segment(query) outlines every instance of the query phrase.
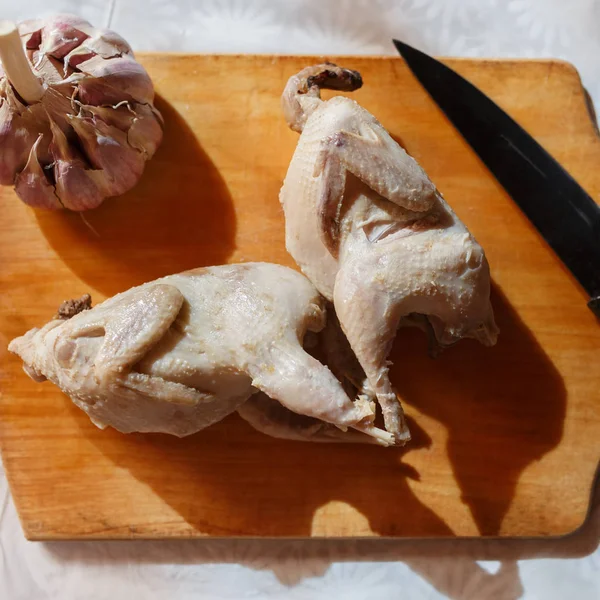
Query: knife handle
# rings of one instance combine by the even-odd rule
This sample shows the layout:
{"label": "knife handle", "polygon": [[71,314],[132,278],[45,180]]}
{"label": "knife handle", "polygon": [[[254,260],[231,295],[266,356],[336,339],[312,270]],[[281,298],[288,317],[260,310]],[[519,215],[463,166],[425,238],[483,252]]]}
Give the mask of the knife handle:
{"label": "knife handle", "polygon": [[590,300],[587,305],[594,314],[600,319],[600,296],[596,296],[591,299]]}

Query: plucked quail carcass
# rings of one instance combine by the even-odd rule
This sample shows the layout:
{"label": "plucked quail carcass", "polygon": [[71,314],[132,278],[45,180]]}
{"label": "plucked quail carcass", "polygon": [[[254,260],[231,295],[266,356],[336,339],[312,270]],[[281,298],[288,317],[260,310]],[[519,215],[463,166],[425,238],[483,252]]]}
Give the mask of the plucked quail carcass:
{"label": "plucked quail carcass", "polygon": [[[262,393],[256,393],[237,409],[238,414],[258,431],[277,438],[297,441],[357,443],[376,443],[381,444],[381,440],[357,430],[342,430],[335,426],[318,419],[291,411],[282,404]],[[356,397],[360,389],[360,383],[364,378],[364,374],[353,353],[341,329],[332,306],[326,306],[327,320],[324,328],[318,332],[307,332],[304,342],[304,347],[316,359],[327,366],[342,385],[343,389],[350,398]],[[369,401],[367,397],[363,395],[363,401]],[[394,437],[389,436],[390,443]]]}
{"label": "plucked quail carcass", "polygon": [[448,205],[423,170],[368,111],[349,98],[336,96],[326,101],[321,99],[320,88],[353,91],[363,84],[359,73],[329,63],[306,68],[290,79],[282,95],[282,109],[288,125],[301,134],[280,194],[285,214],[287,248],[302,270],[325,297],[333,303],[342,328],[366,376],[362,392],[377,399],[382,408],[386,429],[401,443],[411,439],[400,403],[389,379],[387,358],[398,327],[402,325],[416,325],[425,328],[439,347],[446,347],[465,337],[475,338],[487,346],[495,343],[497,335],[490,299],[489,267],[482,248]]}
{"label": "plucked quail carcass", "polygon": [[17,27],[10,21],[0,21],[0,185],[14,185],[18,197],[32,207],[81,211],[97,207],[106,197],[119,195],[133,187],[141,176],[146,161],[152,157],[162,139],[162,118],[153,105],[154,89],[148,74],[135,59],[128,43],[113,31],[94,27],[87,21],[71,15],[58,16],[22,22]]}
{"label": "plucked quail carcass", "polygon": [[288,268],[266,263],[248,263],[198,269],[166,277],[125,291],[88,310],[85,301],[67,303],[55,318],[39,329],[33,329],[10,343],[9,350],[22,358],[25,371],[36,380],[48,379],[62,389],[101,428],[109,425],[123,432],[162,432],[183,436],[199,431],[238,409],[252,394],[261,391],[293,413],[322,421],[340,429],[339,434],[353,440],[349,427],[385,446],[393,443],[392,435],[374,426],[374,404],[363,397],[352,402],[330,370],[303,349],[302,344],[306,331],[319,331],[326,325],[322,297],[304,276]]}

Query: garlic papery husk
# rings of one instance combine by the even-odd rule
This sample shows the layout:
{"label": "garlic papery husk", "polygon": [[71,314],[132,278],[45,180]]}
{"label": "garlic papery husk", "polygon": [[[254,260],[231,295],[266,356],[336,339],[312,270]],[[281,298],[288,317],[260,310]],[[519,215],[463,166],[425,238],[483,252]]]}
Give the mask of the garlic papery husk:
{"label": "garlic papery husk", "polygon": [[132,188],[140,178],[146,161],[151,158],[162,140],[162,117],[153,105],[154,89],[148,74],[135,59],[128,43],[113,31],[94,27],[80,17],[59,15],[50,18],[25,21],[16,28],[9,22],[0,20],[0,184],[15,185],[16,193],[30,206],[44,208],[65,208],[80,211],[96,207],[107,197],[118,195]]}
{"label": "garlic papery husk", "polygon": [[32,147],[25,167],[17,176],[15,182],[15,188],[20,198],[28,205],[33,206],[54,209],[62,207],[55,193],[53,185],[40,163],[37,153],[39,145],[42,139],[42,135],[40,135]]}
{"label": "garlic papery husk", "polygon": [[78,99],[87,104],[97,105],[114,104],[124,101],[152,104],[154,97],[154,92],[152,83],[144,68],[131,57],[115,57],[111,59],[105,59],[99,56],[94,57],[79,64],[77,69],[88,76],[78,83]]}
{"label": "garlic papery husk", "polygon": [[31,149],[36,140],[35,129],[26,123],[25,119],[12,107],[7,98],[0,98],[0,185],[10,185],[14,183],[16,174],[24,167]]}
{"label": "garlic papery husk", "polygon": [[70,122],[78,135],[85,153],[94,169],[102,171],[105,176],[106,194],[115,195],[123,193],[133,187],[143,171],[145,159],[143,154],[129,145],[126,133],[100,120],[84,117],[73,117]]}
{"label": "garlic papery husk", "polygon": [[39,50],[44,54],[52,56],[56,58],[62,58],[68,54],[84,42],[94,30],[90,23],[79,17],[71,15],[57,15],[48,18],[42,21]]}
{"label": "garlic papery husk", "polygon": [[133,56],[132,50],[128,43],[120,36],[111,30],[101,29],[95,33],[93,37],[88,38],[79,46],[71,51],[64,59],[65,70],[69,67],[75,67],[82,62],[90,59],[97,55],[105,59],[121,56]]}
{"label": "garlic papery husk", "polygon": [[49,149],[53,159],[53,172],[57,197],[59,197],[63,206],[71,210],[78,211],[88,210],[99,206],[107,195],[103,187],[95,182],[95,178],[91,176],[92,170],[76,149],[68,142],[66,137],[60,128],[55,122],[51,121],[52,140]]}
{"label": "garlic papery husk", "polygon": [[129,104],[120,106],[116,109],[104,107],[99,107],[87,105],[82,107],[82,113],[88,112],[110,125],[114,125],[123,131],[127,131],[129,145],[145,154],[148,159],[153,156],[162,139],[162,118],[155,108],[147,104],[133,104],[133,111]]}

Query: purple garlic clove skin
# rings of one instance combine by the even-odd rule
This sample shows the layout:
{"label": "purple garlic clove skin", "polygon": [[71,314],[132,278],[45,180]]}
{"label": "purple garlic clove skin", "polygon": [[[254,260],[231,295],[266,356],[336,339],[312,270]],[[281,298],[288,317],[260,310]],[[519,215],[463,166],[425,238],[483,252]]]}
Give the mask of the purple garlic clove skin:
{"label": "purple garlic clove skin", "polygon": [[133,51],[131,47],[125,39],[115,32],[108,29],[99,29],[95,35],[86,41],[85,46],[93,50],[94,53],[101,56],[106,59],[118,56],[129,56],[133,57]]}
{"label": "purple garlic clove skin", "polygon": [[81,142],[87,157],[94,168],[103,171],[106,176],[104,183],[107,187],[104,191],[109,195],[121,194],[132,188],[137,182],[143,170],[145,161],[143,155],[128,144],[126,134],[118,129],[99,120],[85,117],[72,117],[71,123]]}
{"label": "purple garlic clove skin", "polygon": [[138,114],[128,132],[128,141],[131,146],[144,153],[146,159],[152,158],[161,142],[163,137],[163,131],[160,123],[155,114],[157,110],[147,104],[137,105],[135,113]]}
{"label": "purple garlic clove skin", "polygon": [[51,55],[56,58],[64,58],[67,54],[80,45],[89,35],[85,32],[94,31],[90,23],[81,18],[69,15],[57,15],[46,20],[41,31],[41,42],[40,51],[44,54]]}
{"label": "purple garlic clove skin", "polygon": [[30,150],[36,142],[36,133],[26,126],[25,119],[15,111],[10,109],[8,99],[3,99],[0,105],[0,185],[12,185],[15,180],[15,174],[25,167]]}
{"label": "purple garlic clove skin", "polygon": [[79,98],[83,103],[96,105],[111,104],[117,104],[123,101],[133,101],[141,103],[152,103],[154,98],[154,91],[152,83],[144,68],[131,57],[119,57],[107,60],[99,56],[95,57],[77,65],[80,71],[91,76],[81,81],[79,85]]}
{"label": "purple garlic clove skin", "polygon": [[[23,115],[27,110],[27,106],[18,98],[9,82],[5,78],[0,81],[0,97],[6,100],[11,111],[11,112],[15,112],[20,115]],[[32,143],[36,142],[34,140]]]}
{"label": "purple garlic clove skin", "polygon": [[35,120],[37,128],[41,133],[50,134],[50,124],[53,120],[65,134],[69,135],[71,131],[70,123],[68,119],[68,115],[72,109],[72,105],[71,101],[53,88],[49,88],[43,98],[43,102],[30,106],[27,112]]}
{"label": "purple garlic clove skin", "polygon": [[53,186],[40,164],[37,154],[37,149],[43,136],[41,134],[32,147],[26,166],[17,176],[15,182],[15,189],[20,198],[28,205],[37,208],[58,209],[63,208],[57,197]]}
{"label": "purple garlic clove skin", "polygon": [[[105,106],[81,105],[80,116],[84,116],[93,117],[93,120],[102,120],[107,124],[115,127],[124,132],[128,131],[132,125],[136,117],[136,112],[130,107],[128,103],[124,103],[116,108],[109,106]],[[136,109],[140,106],[145,105],[134,105]]]}
{"label": "purple garlic clove skin", "polygon": [[116,109],[109,107],[96,107],[87,105],[82,107],[82,112],[88,112],[95,117],[127,133],[127,139],[130,146],[143,153],[147,161],[153,156],[161,142],[163,137],[163,131],[161,126],[162,118],[156,109],[146,104],[134,104],[132,109],[126,104]]}
{"label": "purple garlic clove skin", "polygon": [[45,54],[40,51],[33,51],[32,56],[33,62],[35,66],[35,70],[38,76],[42,78],[44,82],[50,85],[55,84],[61,84],[64,78],[63,73],[64,71],[62,62],[48,54]]}
{"label": "purple garlic clove skin", "polygon": [[42,19],[31,19],[21,22],[18,26],[19,34],[24,44],[27,49],[36,49],[40,47],[41,43],[41,35],[44,22]]}
{"label": "purple garlic clove skin", "polygon": [[96,55],[101,57],[107,59],[123,56],[129,56],[133,58],[133,51],[127,42],[120,36],[114,32],[106,29],[102,29],[97,31],[95,35],[87,39],[78,47],[73,50],[63,58],[65,66],[75,67],[84,62],[91,59]]}
{"label": "purple garlic clove skin", "polygon": [[[140,178],[147,160],[154,155],[163,137],[163,120],[153,105],[154,89],[148,74],[135,60],[130,46],[121,36],[109,30],[94,27],[79,17],[61,15],[52,18],[24,21],[18,28],[25,54],[41,85],[39,93],[24,93],[29,103],[18,93],[18,81],[10,81],[0,67],[0,184],[15,185],[16,193],[30,206],[81,211],[97,207],[106,197],[118,195],[132,188]],[[17,79],[19,71],[11,71],[10,76]]]}
{"label": "purple garlic clove skin", "polygon": [[73,211],[83,211],[92,209],[97,207],[103,202],[105,195],[104,186],[98,184],[93,176],[94,172],[86,170],[84,164],[80,161],[59,160],[55,163],[54,170],[54,175],[56,183],[56,193],[60,197],[63,207]]}
{"label": "purple garlic clove skin", "polygon": [[65,208],[75,211],[82,211],[95,208],[101,204],[106,194],[91,176],[85,161],[81,158],[76,150],[72,148],[63,132],[55,123],[51,121],[52,141],[50,145],[50,151],[53,157],[54,167],[54,178],[56,182],[56,193]]}

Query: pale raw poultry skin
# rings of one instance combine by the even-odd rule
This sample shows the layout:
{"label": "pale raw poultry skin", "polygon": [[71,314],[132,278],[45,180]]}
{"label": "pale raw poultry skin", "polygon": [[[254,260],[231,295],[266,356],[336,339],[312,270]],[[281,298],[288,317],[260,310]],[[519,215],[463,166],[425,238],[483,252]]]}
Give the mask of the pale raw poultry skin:
{"label": "pale raw poultry skin", "polygon": [[423,170],[388,133],[372,115],[353,100],[340,96],[325,101],[320,98],[320,87],[352,91],[363,85],[359,74],[330,64],[309,67],[290,79],[282,96],[282,108],[289,126],[301,134],[280,194],[280,199],[285,212],[287,248],[304,273],[324,296],[333,303],[342,328],[367,377],[361,392],[377,399],[381,405],[386,427],[400,444],[410,439],[402,408],[389,378],[387,358],[399,325],[416,325],[427,329],[439,347],[446,347],[465,337],[475,338],[487,346],[496,343],[497,332],[490,300],[490,275],[483,249],[448,205]]}
{"label": "pale raw poultry skin", "polygon": [[[185,437],[215,423],[239,408],[256,392],[261,391],[282,408],[274,412],[270,403],[258,402],[246,412],[245,419],[262,431],[265,419],[271,423],[269,432],[285,438],[307,439],[323,437],[343,441],[365,441],[390,446],[394,437],[373,425],[374,405],[363,398],[352,402],[330,370],[303,350],[302,344],[306,331],[319,331],[325,326],[324,302],[314,287],[303,275],[285,267],[264,263],[248,263],[198,269],[167,277],[133,288],[66,320],[59,318],[12,341],[8,349],[22,358],[25,371],[39,382],[47,378],[63,390],[100,427],[111,426],[122,432],[163,432]],[[294,426],[297,415],[319,420],[318,427],[306,429],[301,418]],[[280,423],[268,416],[277,413]]]}

